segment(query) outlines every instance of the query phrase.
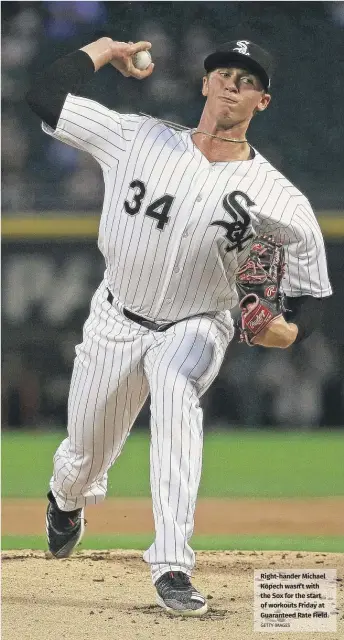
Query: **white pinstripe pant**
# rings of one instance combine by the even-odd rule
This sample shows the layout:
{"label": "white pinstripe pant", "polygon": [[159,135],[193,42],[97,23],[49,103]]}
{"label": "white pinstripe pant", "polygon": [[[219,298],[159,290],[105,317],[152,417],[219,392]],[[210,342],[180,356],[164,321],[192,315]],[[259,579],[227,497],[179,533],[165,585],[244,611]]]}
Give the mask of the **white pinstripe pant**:
{"label": "white pinstripe pant", "polygon": [[153,583],[164,572],[170,570],[182,570],[190,575],[195,561],[194,553],[188,543],[193,531],[195,505],[201,472],[203,435],[202,428],[202,411],[199,404],[199,399],[216,377],[233,332],[230,316],[225,312],[219,312],[217,320],[202,316],[179,322],[164,332],[153,332],[127,320],[119,310],[108,302],[106,286],[103,281],[92,299],[90,316],[85,324],[82,344],[77,346],[68,404],[68,437],[61,443],[54,457],[54,474],[51,480],[51,488],[61,509],[70,510],[104,500],[107,487],[107,472],[119,455],[133,424],[150,390],[151,396],[151,444],[150,453],[151,487],[156,534],[155,541],[142,557],[151,565]]}

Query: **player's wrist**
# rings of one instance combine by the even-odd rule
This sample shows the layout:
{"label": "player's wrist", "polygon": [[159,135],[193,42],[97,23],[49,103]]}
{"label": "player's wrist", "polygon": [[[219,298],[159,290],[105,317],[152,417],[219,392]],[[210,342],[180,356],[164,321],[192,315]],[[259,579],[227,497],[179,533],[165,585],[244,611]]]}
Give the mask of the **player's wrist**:
{"label": "player's wrist", "polygon": [[111,38],[107,37],[103,37],[81,48],[81,51],[84,51],[92,60],[96,71],[112,61],[113,57],[113,46],[114,42]]}
{"label": "player's wrist", "polygon": [[295,341],[298,335],[298,330],[299,332],[297,325],[294,323],[288,323],[289,332],[289,336],[290,342],[288,346],[291,346]]}

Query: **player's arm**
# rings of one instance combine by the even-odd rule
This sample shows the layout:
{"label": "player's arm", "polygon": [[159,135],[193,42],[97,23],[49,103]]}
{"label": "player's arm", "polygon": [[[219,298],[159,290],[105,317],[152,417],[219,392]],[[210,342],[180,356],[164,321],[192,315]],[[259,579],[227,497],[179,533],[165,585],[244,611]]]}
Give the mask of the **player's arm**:
{"label": "player's arm", "polygon": [[283,315],[271,322],[257,337],[252,340],[253,344],[266,347],[287,348],[294,344],[298,343],[310,336],[313,331],[319,326],[319,320],[326,306],[328,298],[319,299],[308,295],[299,297],[286,297],[285,306],[286,310]]}
{"label": "player's arm", "polygon": [[26,96],[27,101],[32,110],[46,123],[51,127],[55,129],[68,94],[78,93],[80,87],[92,79],[94,73],[109,63],[127,77],[131,76],[140,79],[148,77],[152,73],[154,66],[152,62],[146,70],[139,70],[134,67],[132,57],[135,53],[152,48],[150,42],[142,41],[135,43],[116,42],[110,38],[104,37],[92,43],[59,59],[37,76],[30,90]]}
{"label": "player's arm", "polygon": [[129,148],[143,117],[131,114],[122,114],[108,108],[98,102],[80,96],[83,85],[91,79],[96,71],[109,62],[125,75],[140,78],[148,77],[153,69],[152,63],[144,72],[133,67],[132,54],[150,47],[150,42],[139,42],[135,44],[115,42],[108,38],[102,38],[83,48],[59,59],[37,76],[27,96],[28,103],[33,111],[41,118],[43,131],[55,139],[88,153],[100,164],[104,172],[116,169],[126,154]]}

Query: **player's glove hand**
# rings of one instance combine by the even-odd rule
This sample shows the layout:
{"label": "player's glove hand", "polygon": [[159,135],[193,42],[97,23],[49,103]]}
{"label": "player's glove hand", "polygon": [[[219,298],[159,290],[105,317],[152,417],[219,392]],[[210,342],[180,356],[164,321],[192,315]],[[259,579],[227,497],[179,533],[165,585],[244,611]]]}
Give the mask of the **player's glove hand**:
{"label": "player's glove hand", "polygon": [[284,270],[284,250],[281,244],[276,242],[271,236],[259,235],[253,241],[247,258],[237,273],[236,282],[239,298],[239,305],[241,313],[239,320],[240,342],[244,341],[250,346],[254,346],[256,337],[274,320],[282,316],[283,306],[283,295],[281,291],[281,281]]}

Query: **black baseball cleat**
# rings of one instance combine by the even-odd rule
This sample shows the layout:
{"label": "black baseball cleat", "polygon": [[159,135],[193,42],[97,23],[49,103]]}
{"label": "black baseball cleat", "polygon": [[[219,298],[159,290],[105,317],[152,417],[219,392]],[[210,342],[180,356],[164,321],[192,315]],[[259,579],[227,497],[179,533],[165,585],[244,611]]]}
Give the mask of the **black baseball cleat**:
{"label": "black baseball cleat", "polygon": [[208,608],[206,600],[192,585],[189,576],[180,571],[176,572],[170,571],[162,575],[155,584],[157,592],[157,603],[169,613],[173,615],[190,616],[200,616],[206,613]]}
{"label": "black baseball cleat", "polygon": [[46,514],[46,529],[49,551],[57,558],[65,558],[69,556],[80,541],[84,533],[85,526],[84,511],[81,507],[72,511],[61,511],[58,507],[55,499],[51,491],[47,495],[49,502]]}

